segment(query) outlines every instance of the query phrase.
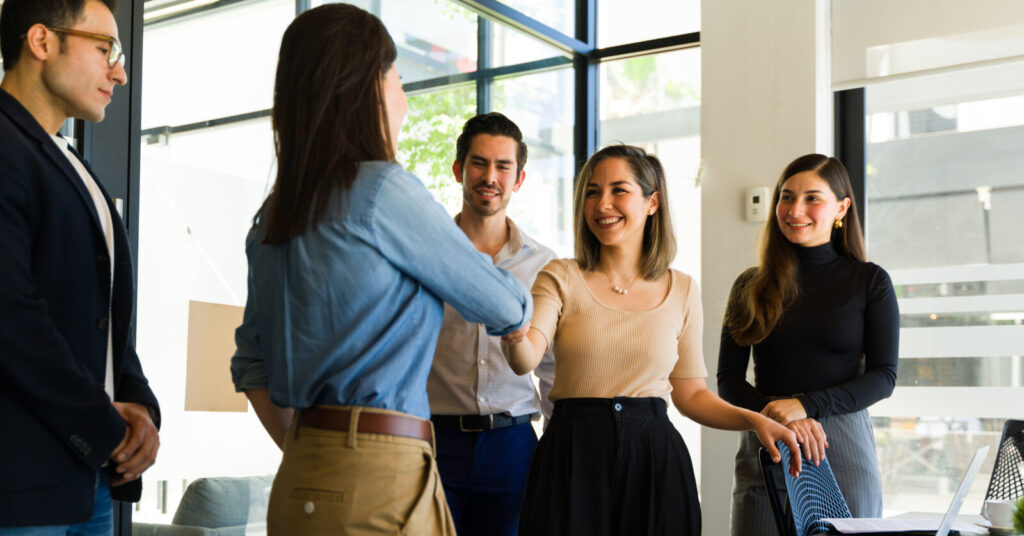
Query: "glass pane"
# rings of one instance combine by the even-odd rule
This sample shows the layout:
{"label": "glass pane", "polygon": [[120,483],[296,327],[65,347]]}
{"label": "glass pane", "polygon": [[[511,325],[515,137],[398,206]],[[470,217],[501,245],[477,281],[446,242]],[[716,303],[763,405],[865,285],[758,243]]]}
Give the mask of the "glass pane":
{"label": "glass pane", "polygon": [[493,87],[493,110],[505,114],[519,126],[529,149],[525,183],[509,205],[508,215],[532,237],[556,251],[559,256],[572,256],[572,233],[573,141],[573,106],[574,84],[572,69],[565,69],[496,80]]}
{"label": "glass pane", "polygon": [[[899,472],[907,465],[884,466],[886,510],[923,509],[921,486],[942,490],[950,475],[963,470],[967,455],[942,455],[934,445],[945,442],[962,450],[973,449],[971,434],[978,431],[998,437],[1007,408],[1024,405],[1024,260],[1024,245],[1018,207],[1024,202],[1024,155],[1024,66],[1016,64],[874,84],[866,90],[866,234],[871,260],[886,268],[892,277],[901,313],[899,388],[873,411],[875,418],[925,414],[971,416],[954,420],[920,417],[908,424],[903,418],[900,435],[875,427],[881,455],[898,457],[929,458],[932,469],[911,477]],[[979,477],[980,495],[988,481]]]}
{"label": "glass pane", "polygon": [[397,160],[408,170],[417,176],[453,216],[461,209],[461,186],[453,179],[452,166],[455,159],[455,142],[465,122],[476,113],[476,84],[466,84],[427,93],[412,94],[408,96],[409,109],[399,139]]}
{"label": "glass pane", "polygon": [[670,206],[679,247],[674,266],[699,279],[700,259],[700,190],[696,180],[700,162],[700,80],[701,58],[699,49],[689,49],[604,63],[600,68],[600,145],[623,143],[641,146],[657,155],[665,168],[669,185]]}
{"label": "glass pane", "polygon": [[309,3],[311,8],[330,3],[344,3],[354,5],[379,16],[379,8],[381,1],[379,0],[345,0],[342,2],[327,0],[313,0]]}
{"label": "glass pane", "polygon": [[[273,178],[273,146],[269,117],[256,120],[194,131],[142,138],[139,206],[139,252],[137,349],[153,388],[160,398],[163,421],[160,456],[148,473],[145,494],[134,514],[135,521],[169,524],[187,483],[201,477],[271,475],[280,463],[280,450],[270,439],[254,412],[186,411],[186,391],[196,388],[186,373],[194,324],[190,324],[190,307],[198,301],[242,308],[247,294],[244,240],[253,216],[264,199]],[[214,368],[227,370],[231,351],[225,351]],[[224,331],[233,348],[233,330]],[[225,390],[234,391],[226,379]]]}
{"label": "glass pane", "polygon": [[142,74],[145,97],[142,101],[142,128],[166,125],[173,126],[271,108],[274,78],[281,36],[295,14],[295,0],[261,0],[234,4],[196,16],[145,25],[143,35],[144,61]]}
{"label": "glass pane", "polygon": [[[397,68],[405,83],[477,71],[477,14],[447,0],[363,0],[358,2],[350,2],[377,15],[384,23],[392,37],[398,50]],[[334,2],[314,1],[311,5],[315,6]]]}
{"label": "glass pane", "polygon": [[961,507],[961,514],[974,515],[980,512],[996,458],[1004,422],[1000,419],[933,417],[873,417],[878,460],[882,476],[885,515],[903,512],[941,512],[948,508],[958,485],[976,449],[984,445],[990,445],[990,450]]}
{"label": "glass pane", "polygon": [[701,12],[699,0],[598,0],[597,29],[598,46],[602,48],[634,42],[700,31]]}
{"label": "glass pane", "polygon": [[491,67],[500,67],[551,58],[562,58],[567,65],[570,61],[570,57],[555,48],[509,27],[495,22],[491,22],[492,34],[492,42]]}
{"label": "glass pane", "polygon": [[501,0],[502,3],[570,37],[575,36],[575,0]]}

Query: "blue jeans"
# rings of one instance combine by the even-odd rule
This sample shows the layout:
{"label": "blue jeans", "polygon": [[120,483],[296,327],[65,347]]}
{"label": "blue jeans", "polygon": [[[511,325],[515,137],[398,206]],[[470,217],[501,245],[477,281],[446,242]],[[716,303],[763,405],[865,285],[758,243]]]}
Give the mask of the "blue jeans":
{"label": "blue jeans", "polygon": [[447,428],[435,427],[436,458],[447,500],[459,536],[513,536],[517,534],[520,510],[522,506],[530,465],[537,443],[537,437],[530,422],[515,426],[480,432],[468,432]]}
{"label": "blue jeans", "polygon": [[87,521],[77,524],[22,527],[0,527],[0,536],[113,536],[113,525],[112,504],[109,484],[106,476],[102,471],[97,473],[93,517]]}

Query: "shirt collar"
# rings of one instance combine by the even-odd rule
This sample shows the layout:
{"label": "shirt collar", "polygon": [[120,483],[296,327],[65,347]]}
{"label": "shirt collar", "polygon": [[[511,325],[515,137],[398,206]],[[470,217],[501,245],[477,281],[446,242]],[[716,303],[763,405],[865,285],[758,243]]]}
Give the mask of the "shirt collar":
{"label": "shirt collar", "polygon": [[503,248],[503,252],[507,250],[509,256],[513,256],[516,254],[526,246],[523,236],[520,232],[517,225],[510,218],[506,217],[506,221],[509,231],[509,240]]}
{"label": "shirt collar", "polygon": [[[520,253],[525,247],[529,246],[523,235],[519,230],[518,226],[514,223],[512,219],[506,216],[505,222],[509,232],[509,239],[498,252],[493,261],[498,262],[513,257]],[[455,223],[459,224],[462,214],[461,212],[454,216]]]}
{"label": "shirt collar", "polygon": [[61,151],[66,155],[67,155],[69,151],[68,147],[69,145],[67,140],[58,134],[50,134],[51,138]]}

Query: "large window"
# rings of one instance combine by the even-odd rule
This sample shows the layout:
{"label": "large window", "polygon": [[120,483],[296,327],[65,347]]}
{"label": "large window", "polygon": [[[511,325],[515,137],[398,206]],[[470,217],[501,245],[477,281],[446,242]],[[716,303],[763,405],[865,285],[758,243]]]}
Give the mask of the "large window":
{"label": "large window", "polygon": [[[198,477],[263,475],[275,473],[281,456],[251,410],[216,411],[195,402],[194,368],[202,365],[194,351],[199,314],[211,303],[235,315],[246,302],[245,235],[275,176],[273,142],[269,116],[280,36],[298,11],[327,3],[323,0],[214,0],[199,2],[145,1],[139,234],[138,350],[165,413],[159,462],[148,472],[144,498],[135,510],[135,520],[168,523],[187,484]],[[681,11],[675,2],[649,2],[645,11],[624,11],[597,1],[598,13],[580,13],[574,1],[508,0],[497,14],[474,0],[353,0],[355,4],[380,16],[394,39],[410,108],[399,139],[398,162],[417,175],[452,214],[461,208],[461,191],[451,175],[456,138],[465,120],[478,112],[502,111],[521,127],[530,149],[525,186],[513,199],[508,212],[527,232],[565,257],[572,252],[572,189],[575,170],[594,149],[595,140],[635,143],[659,153],[669,170],[673,205],[680,237],[679,267],[695,275],[699,262],[699,193],[694,182],[698,158],[700,49],[672,50],[699,44],[697,34],[679,35],[682,15],[687,32],[699,28],[697,1]],[[603,57],[596,36],[575,36],[579,18],[608,16],[633,29],[643,28],[655,13],[663,11],[665,24],[655,32],[607,30],[617,45],[666,36],[680,45],[659,43],[656,54],[641,47],[629,51],[629,60]],[[225,371],[231,351],[223,351],[211,366]],[[695,428],[687,432],[692,452],[698,454]],[[232,389],[225,376],[220,388]]]}
{"label": "large window", "polygon": [[[1024,201],[1024,154],[1024,65],[1014,64],[899,80],[871,85],[866,91],[866,232],[870,259],[889,270],[899,299],[901,321],[900,362],[894,396],[872,409],[884,481],[886,510],[933,510],[937,496],[951,496],[973,449],[983,444],[997,445],[1005,418],[1021,418],[1024,405],[1024,245],[1019,208]],[[991,453],[964,507],[967,512],[979,511],[995,456]]]}
{"label": "large window", "polygon": [[666,53],[612,61],[602,64],[600,74],[600,144],[625,143],[640,146],[658,155],[666,171],[674,228],[680,247],[674,266],[699,279],[700,195],[697,179],[700,163],[700,88],[701,58],[699,49],[686,49]]}

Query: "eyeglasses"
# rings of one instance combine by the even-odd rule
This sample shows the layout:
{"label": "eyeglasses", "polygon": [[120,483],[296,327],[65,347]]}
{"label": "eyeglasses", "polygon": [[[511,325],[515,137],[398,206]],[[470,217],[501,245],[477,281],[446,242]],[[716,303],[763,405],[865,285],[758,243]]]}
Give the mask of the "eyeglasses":
{"label": "eyeglasses", "polygon": [[124,64],[125,56],[122,50],[122,46],[118,39],[112,36],[77,30],[55,27],[46,26],[47,29],[54,32],[77,36],[100,41],[108,43],[107,58],[107,63],[110,68],[114,68],[119,63]]}

